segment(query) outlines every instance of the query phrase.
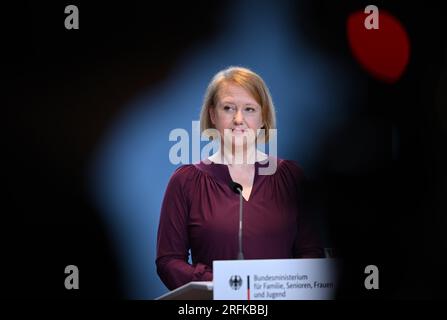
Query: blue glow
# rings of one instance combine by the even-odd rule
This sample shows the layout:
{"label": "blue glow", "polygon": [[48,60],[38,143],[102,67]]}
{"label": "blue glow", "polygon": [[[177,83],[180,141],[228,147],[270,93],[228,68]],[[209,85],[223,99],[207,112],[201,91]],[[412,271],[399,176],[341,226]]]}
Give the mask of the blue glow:
{"label": "blue glow", "polygon": [[312,171],[312,161],[321,140],[331,127],[344,120],[347,114],[344,105],[348,90],[345,72],[338,66],[303,45],[299,34],[294,33],[288,3],[249,0],[234,2],[226,11],[216,15],[223,26],[220,33],[212,42],[199,45],[182,56],[166,81],[137,97],[123,108],[124,112],[115,119],[98,148],[90,168],[91,188],[94,199],[103,214],[103,221],[108,228],[121,261],[121,268],[125,275],[124,284],[129,298],[152,299],[168,291],[157,276],[155,265],[156,240],[160,208],[165,188],[171,175],[176,167],[169,162],[169,149],[175,143],[168,140],[169,132],[175,128],[185,128],[191,135],[191,120],[199,120],[199,112],[206,87],[212,76],[221,69],[231,65],[238,65],[250,68],[261,75],[269,86],[277,109],[278,127],[278,155],[282,158],[295,158],[307,171]]}

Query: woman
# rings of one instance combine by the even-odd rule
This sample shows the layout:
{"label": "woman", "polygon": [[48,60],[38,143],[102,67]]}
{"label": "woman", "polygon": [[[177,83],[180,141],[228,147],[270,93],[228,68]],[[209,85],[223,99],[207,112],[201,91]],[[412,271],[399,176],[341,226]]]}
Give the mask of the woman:
{"label": "woman", "polygon": [[[236,259],[238,254],[239,196],[230,188],[233,181],[239,183],[242,187],[244,217],[243,222],[243,250],[245,259],[315,258],[323,256],[323,251],[303,218],[300,195],[302,190],[303,172],[295,162],[269,157],[255,148],[257,142],[268,142],[270,130],[275,129],[275,110],[269,91],[261,77],[249,69],[238,67],[230,67],[216,74],[207,88],[200,118],[202,132],[212,128],[218,131],[221,142],[218,152],[198,164],[184,165],[176,170],[169,182],[162,205],[158,235],[156,264],[158,274],[167,287],[171,290],[191,281],[212,281],[212,264],[214,260]],[[260,169],[270,166],[272,161],[276,161],[276,171],[269,175],[260,175]],[[189,250],[192,256],[192,264],[188,263]],[[266,135],[259,135],[263,128]]]}

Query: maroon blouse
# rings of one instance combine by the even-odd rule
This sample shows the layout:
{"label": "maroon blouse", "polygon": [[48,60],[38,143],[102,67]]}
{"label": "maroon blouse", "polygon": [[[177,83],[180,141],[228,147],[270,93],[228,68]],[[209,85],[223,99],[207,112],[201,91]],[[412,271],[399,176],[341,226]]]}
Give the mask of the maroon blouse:
{"label": "maroon blouse", "polygon": [[[162,205],[158,233],[156,266],[158,274],[166,286],[171,290],[191,281],[212,281],[212,260],[229,260],[237,258],[238,248],[239,206],[239,196],[230,189],[229,184],[232,180],[227,165],[203,162],[193,165],[183,165],[175,171],[169,182]],[[303,174],[301,168],[293,161],[278,159],[276,172],[272,175],[258,175],[259,167],[268,166],[268,164],[255,163],[255,176],[249,201],[243,200],[243,250],[245,259],[317,258],[323,256],[323,251],[315,235],[303,219],[300,197]],[[190,249],[192,257],[192,265],[187,262]]]}

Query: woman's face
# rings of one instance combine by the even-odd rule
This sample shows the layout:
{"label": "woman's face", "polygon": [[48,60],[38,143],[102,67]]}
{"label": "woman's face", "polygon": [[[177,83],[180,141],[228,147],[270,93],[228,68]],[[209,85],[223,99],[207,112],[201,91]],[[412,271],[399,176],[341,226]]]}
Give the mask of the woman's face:
{"label": "woman's face", "polygon": [[[209,109],[211,121],[219,132],[223,140],[225,129],[230,129],[226,132],[231,133],[233,145],[243,143],[243,136],[247,136],[248,132],[250,129],[256,138],[257,130],[263,126],[261,107],[250,93],[245,89],[233,83],[223,83],[218,92],[217,99],[215,107]],[[240,137],[238,139],[233,137]]]}

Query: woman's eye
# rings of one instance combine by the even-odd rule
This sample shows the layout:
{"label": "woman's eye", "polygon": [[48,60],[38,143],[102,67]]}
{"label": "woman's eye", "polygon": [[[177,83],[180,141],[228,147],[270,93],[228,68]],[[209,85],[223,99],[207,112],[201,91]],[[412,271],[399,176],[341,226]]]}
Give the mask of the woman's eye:
{"label": "woman's eye", "polygon": [[223,110],[224,109],[226,111],[232,111],[234,108],[231,106],[224,106]]}
{"label": "woman's eye", "polygon": [[247,107],[245,110],[249,112],[253,112],[256,110],[252,107]]}

